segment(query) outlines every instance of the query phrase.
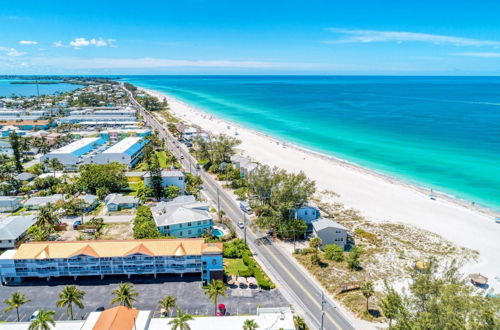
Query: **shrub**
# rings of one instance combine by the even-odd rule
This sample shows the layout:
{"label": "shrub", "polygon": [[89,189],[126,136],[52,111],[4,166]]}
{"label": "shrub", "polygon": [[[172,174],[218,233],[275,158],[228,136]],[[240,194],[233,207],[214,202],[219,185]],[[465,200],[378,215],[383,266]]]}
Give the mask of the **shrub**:
{"label": "shrub", "polygon": [[249,252],[248,248],[246,246],[245,248],[244,240],[240,239],[235,239],[235,240],[223,244],[223,253],[224,257],[229,258],[241,258],[244,253],[245,252]]}
{"label": "shrub", "polygon": [[320,261],[320,258],[318,254],[316,253],[314,254],[312,254],[310,258],[312,264],[315,265],[319,265]]}
{"label": "shrub", "polygon": [[309,244],[311,248],[315,249],[319,248],[322,244],[322,242],[320,238],[318,237],[314,237],[309,240]]}
{"label": "shrub", "polygon": [[360,258],[362,251],[357,247],[353,247],[350,252],[347,258],[347,263],[350,269],[355,270],[359,269],[360,263]]}
{"label": "shrub", "polygon": [[246,277],[250,277],[254,275],[254,273],[252,269],[249,268],[245,270],[241,270],[238,272],[238,276]]}
{"label": "shrub", "polygon": [[343,254],[343,249],[338,246],[334,244],[329,244],[324,247],[324,254],[326,259],[331,260],[338,262],[342,261],[344,257]]}

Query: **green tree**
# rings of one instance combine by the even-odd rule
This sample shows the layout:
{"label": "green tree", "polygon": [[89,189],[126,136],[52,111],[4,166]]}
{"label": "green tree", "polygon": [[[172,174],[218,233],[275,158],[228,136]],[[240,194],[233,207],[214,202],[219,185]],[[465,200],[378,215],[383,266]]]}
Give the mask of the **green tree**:
{"label": "green tree", "polygon": [[191,328],[188,323],[188,321],[193,320],[193,318],[190,314],[184,313],[180,308],[179,310],[178,308],[176,317],[169,322],[169,326],[170,325],[172,330],[190,330]]}
{"label": "green tree", "polygon": [[250,319],[246,319],[243,324],[243,330],[255,330],[259,328],[259,326],[256,322],[255,320]]}
{"label": "green tree", "polygon": [[101,201],[103,201],[107,195],[109,195],[110,192],[108,188],[106,187],[100,187],[96,189],[96,194]]}
{"label": "green tree", "polygon": [[355,270],[359,269],[360,265],[361,250],[357,247],[353,247],[349,253],[346,260],[349,268],[353,270]]}
{"label": "green tree", "polygon": [[161,174],[162,170],[159,163],[158,158],[154,153],[148,162],[148,171],[150,176],[149,179],[149,184],[152,189],[153,195],[158,201],[164,196],[164,190],[162,176]]}
{"label": "green tree", "polygon": [[190,173],[186,173],[186,186],[185,190],[187,194],[194,195],[194,196],[198,195],[199,190],[199,186],[203,183],[201,177]]}
{"label": "green tree", "polygon": [[46,227],[42,225],[34,225],[29,228],[27,232],[29,239],[33,241],[47,241],[52,231],[52,227]]}
{"label": "green tree", "polygon": [[116,297],[114,298],[113,298],[110,304],[112,305],[117,303],[120,305],[131,308],[134,301],[135,303],[136,299],[136,296],[137,298],[138,294],[135,290],[132,284],[128,282],[124,283],[120,283],[117,289],[116,289],[111,293]]}
{"label": "green tree", "polygon": [[204,289],[205,294],[214,302],[215,308],[214,314],[216,314],[217,310],[217,300],[219,296],[223,296],[223,297],[227,296],[226,291],[226,287],[224,283],[220,280],[213,280],[212,278],[212,280]]}
{"label": "green tree", "polygon": [[19,292],[14,292],[9,299],[4,300],[4,303],[8,305],[8,307],[4,309],[4,313],[5,313],[11,310],[15,309],[17,314],[17,321],[20,322],[19,308],[23,305],[31,301],[31,300],[25,298],[25,296]]}
{"label": "green tree", "polygon": [[55,313],[55,311],[40,309],[37,317],[31,321],[31,322],[28,328],[30,330],[50,330],[51,326],[55,326],[56,324],[54,319]]}
{"label": "green tree", "polygon": [[133,229],[133,233],[134,239],[144,239],[159,238],[161,235],[157,228],[155,223],[153,222],[155,221],[147,221],[149,222],[144,222],[134,225]]}
{"label": "green tree", "polygon": [[361,288],[360,288],[363,295],[366,299],[366,310],[369,311],[369,299],[374,293],[374,286],[373,282],[369,281],[367,281],[362,284]]}
{"label": "green tree", "polygon": [[79,289],[73,285],[68,285],[63,288],[59,295],[60,299],[56,302],[56,306],[61,308],[66,307],[66,310],[68,317],[69,315],[72,321],[74,319],[73,312],[73,304],[74,304],[81,309],[85,308],[84,307],[83,302],[84,295],[85,297],[85,292]]}
{"label": "green tree", "polygon": [[159,306],[165,310],[166,312],[167,318],[170,314],[170,311],[177,306],[176,298],[170,295],[169,295],[158,301]]}
{"label": "green tree", "polygon": [[322,240],[318,237],[314,237],[309,240],[309,246],[314,249],[318,249],[322,244]]}
{"label": "green tree", "polygon": [[54,204],[50,203],[47,203],[49,204],[40,207],[39,210],[37,221],[38,224],[47,228],[52,228],[59,225],[60,219],[60,218],[57,212],[56,214],[55,208],[56,209]]}
{"label": "green tree", "polygon": [[297,315],[295,315],[293,319],[294,319],[294,323],[296,330],[309,330],[309,329],[306,324],[304,319],[301,317]]}
{"label": "green tree", "polygon": [[15,167],[16,171],[20,173],[21,172],[23,171],[22,158],[22,150],[21,139],[22,139],[15,131],[9,134],[9,139],[10,143],[13,153]]}
{"label": "green tree", "polygon": [[46,168],[51,168],[55,178],[56,171],[60,171],[64,169],[64,166],[58,158],[46,158],[43,163]]}
{"label": "green tree", "polygon": [[106,164],[86,164],[79,167],[80,175],[78,182],[81,190],[89,193],[96,194],[97,189],[104,187],[108,189],[110,193],[118,192],[129,186],[125,174],[125,165],[115,162]]}
{"label": "green tree", "polygon": [[165,197],[169,199],[172,199],[179,196],[181,194],[181,190],[180,188],[176,186],[170,185],[165,188]]}
{"label": "green tree", "polygon": [[344,256],[343,255],[343,249],[340,247],[334,244],[329,244],[324,247],[324,254],[326,259],[331,260],[338,262],[343,261]]}
{"label": "green tree", "polygon": [[381,299],[380,303],[380,307],[384,315],[389,321],[389,329],[393,328],[392,327],[392,321],[397,317],[399,313],[402,308],[403,302],[401,297],[394,289],[390,287],[385,283],[387,293],[386,293],[385,297]]}

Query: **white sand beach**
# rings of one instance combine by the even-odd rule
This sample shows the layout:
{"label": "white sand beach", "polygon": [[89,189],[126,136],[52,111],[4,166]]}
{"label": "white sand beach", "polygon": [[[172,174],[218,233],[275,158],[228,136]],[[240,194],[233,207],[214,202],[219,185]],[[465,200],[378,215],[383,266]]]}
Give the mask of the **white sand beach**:
{"label": "white sand beach", "polygon": [[479,272],[489,278],[489,285],[500,293],[500,224],[495,223],[493,213],[437,193],[436,200],[429,199],[429,191],[379,174],[372,171],[334,158],[311,152],[265,135],[239,126],[198,110],[170,96],[154,91],[147,91],[161,98],[166,97],[173,114],[189,123],[195,124],[215,134],[222,133],[235,136],[242,141],[241,148],[245,155],[261,163],[279,167],[294,172],[303,171],[317,183],[318,191],[331,190],[339,194],[338,201],[349,207],[357,209],[366,217],[373,221],[386,221],[406,223],[435,233],[456,244],[479,252],[477,263],[468,263],[461,270],[466,274]]}

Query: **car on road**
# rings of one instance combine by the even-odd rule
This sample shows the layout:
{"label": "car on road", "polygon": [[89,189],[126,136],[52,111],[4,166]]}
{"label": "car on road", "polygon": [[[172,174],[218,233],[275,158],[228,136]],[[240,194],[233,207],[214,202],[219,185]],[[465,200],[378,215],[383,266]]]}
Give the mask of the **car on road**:
{"label": "car on road", "polygon": [[222,316],[226,315],[226,308],[225,304],[219,304],[217,308],[216,316]]}
{"label": "car on road", "polygon": [[77,230],[78,228],[78,226],[82,225],[82,222],[79,220],[78,220],[74,222],[73,225],[73,230]]}
{"label": "car on road", "polygon": [[182,155],[180,155],[180,159],[184,159],[184,156]]}
{"label": "car on road", "polygon": [[38,318],[40,311],[41,310],[37,310],[30,316],[29,321],[30,322]]}
{"label": "car on road", "polygon": [[244,229],[245,226],[243,221],[239,221],[238,223],[238,227],[242,229]]}
{"label": "car on road", "polygon": [[240,209],[247,214],[251,214],[252,212],[252,210],[248,202],[247,201],[243,201],[239,203]]}

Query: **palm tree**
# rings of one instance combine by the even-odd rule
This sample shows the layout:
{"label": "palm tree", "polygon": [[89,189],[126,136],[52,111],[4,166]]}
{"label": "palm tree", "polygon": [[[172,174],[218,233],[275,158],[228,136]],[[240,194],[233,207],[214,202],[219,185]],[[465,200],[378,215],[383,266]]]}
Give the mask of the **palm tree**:
{"label": "palm tree", "polygon": [[374,287],[373,282],[369,281],[362,284],[361,289],[363,295],[366,299],[366,308],[368,312],[369,310],[369,298],[373,295],[374,291]]}
{"label": "palm tree", "polygon": [[204,289],[206,295],[213,301],[215,306],[215,310],[214,314],[216,314],[217,310],[217,299],[219,295],[224,297],[227,296],[226,291],[226,287],[224,283],[220,280],[212,280],[210,284],[206,287]]}
{"label": "palm tree", "polygon": [[158,305],[159,304],[161,308],[165,309],[167,316],[169,316],[170,312],[171,309],[177,306],[175,297],[169,295],[162,299],[158,301]]}
{"label": "palm tree", "polygon": [[85,293],[84,291],[80,290],[74,285],[70,285],[63,288],[59,295],[60,299],[56,302],[56,306],[61,308],[66,306],[66,310],[68,317],[69,315],[72,321],[74,319],[73,314],[73,303],[81,309],[83,309],[84,306],[82,301],[84,297]]}
{"label": "palm tree", "polygon": [[138,294],[134,289],[132,284],[128,282],[126,283],[120,283],[118,288],[112,292],[115,297],[111,302],[110,304],[114,304],[118,303],[123,306],[131,308],[134,301],[136,301],[135,297],[139,295]]}
{"label": "palm tree", "polygon": [[183,312],[181,309],[178,309],[176,318],[172,319],[169,323],[170,326],[171,324],[171,330],[189,330],[191,329],[188,323],[187,322],[194,319],[193,318],[192,316],[188,314]]}
{"label": "palm tree", "polygon": [[259,326],[256,322],[256,321],[251,319],[247,319],[246,321],[245,319],[243,326],[243,330],[255,330],[259,328]]}
{"label": "palm tree", "polygon": [[56,171],[65,169],[64,168],[64,166],[59,159],[55,158],[48,158],[43,162],[45,166],[52,168],[54,174],[54,178],[55,176]]}
{"label": "palm tree", "polygon": [[304,319],[301,317],[297,315],[295,316],[294,317],[294,324],[296,329],[299,330],[308,330],[308,328],[306,324]]}
{"label": "palm tree", "polygon": [[39,208],[38,223],[46,227],[53,227],[59,225],[59,217],[54,211],[55,207],[52,203],[48,203],[48,204]]}
{"label": "palm tree", "polygon": [[19,309],[22,305],[31,301],[32,300],[26,299],[24,295],[18,292],[14,292],[11,296],[12,297],[3,301],[8,305],[8,307],[4,309],[4,313],[9,311],[13,309],[16,309],[18,323],[20,320]]}
{"label": "palm tree", "polygon": [[50,310],[48,310],[40,309],[37,317],[31,321],[28,330],[50,330],[51,326],[49,325],[55,326],[55,322],[54,318],[55,312]]}

